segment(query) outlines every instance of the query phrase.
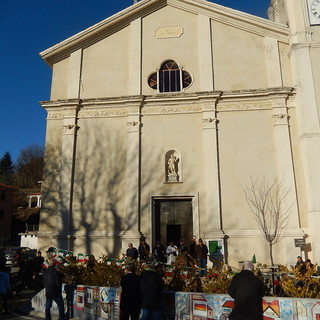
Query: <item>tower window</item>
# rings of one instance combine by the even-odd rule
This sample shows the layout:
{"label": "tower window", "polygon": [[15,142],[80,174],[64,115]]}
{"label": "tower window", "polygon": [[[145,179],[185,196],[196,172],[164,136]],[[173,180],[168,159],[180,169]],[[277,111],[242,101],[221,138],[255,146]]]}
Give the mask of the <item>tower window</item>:
{"label": "tower window", "polygon": [[178,66],[176,62],[172,60],[168,60],[163,63],[158,71],[151,74],[148,79],[148,83],[151,88],[157,90],[160,92],[178,92],[182,90],[182,88],[186,88],[191,85],[192,79],[189,73]]}

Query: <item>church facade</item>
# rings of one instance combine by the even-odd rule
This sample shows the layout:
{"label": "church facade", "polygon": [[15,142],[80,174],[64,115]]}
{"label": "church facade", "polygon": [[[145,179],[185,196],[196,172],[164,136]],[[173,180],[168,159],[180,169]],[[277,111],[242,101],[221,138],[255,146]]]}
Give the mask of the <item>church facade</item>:
{"label": "church facade", "polygon": [[40,102],[47,113],[45,168],[39,238],[40,248],[51,246],[98,255],[121,256],[130,241],[136,246],[143,235],[151,246],[160,240],[165,246],[169,241],[178,242],[180,238],[188,239],[193,235],[217,244],[226,262],[236,267],[239,260],[250,259],[255,254],[259,262],[269,263],[269,246],[246,199],[252,183],[279,184],[286,195],[281,204],[287,218],[280,241],[273,246],[275,263],[293,263],[301,249],[295,246],[295,239],[305,239],[305,256],[320,262],[318,226],[320,222],[320,134],[319,119],[320,97],[320,67],[320,18],[318,0],[272,0],[269,10],[269,20],[264,19],[203,0],[142,0],[128,8],[42,52],[41,56],[53,69],[50,101]]}

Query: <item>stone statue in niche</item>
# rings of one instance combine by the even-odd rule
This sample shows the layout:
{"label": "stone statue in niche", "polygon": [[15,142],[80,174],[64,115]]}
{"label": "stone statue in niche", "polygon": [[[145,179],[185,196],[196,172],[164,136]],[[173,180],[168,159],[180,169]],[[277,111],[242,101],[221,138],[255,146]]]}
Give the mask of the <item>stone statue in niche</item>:
{"label": "stone statue in niche", "polygon": [[167,166],[168,165],[167,173],[168,177],[168,182],[175,182],[179,181],[178,168],[179,158],[176,157],[174,153],[173,152],[168,160]]}

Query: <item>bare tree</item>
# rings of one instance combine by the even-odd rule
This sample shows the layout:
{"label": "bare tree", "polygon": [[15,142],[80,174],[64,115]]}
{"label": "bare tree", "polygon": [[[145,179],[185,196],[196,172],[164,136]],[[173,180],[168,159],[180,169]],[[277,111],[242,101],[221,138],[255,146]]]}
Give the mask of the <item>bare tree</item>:
{"label": "bare tree", "polygon": [[25,149],[21,150],[17,160],[15,173],[17,186],[21,188],[33,188],[37,186],[39,181],[42,180],[43,171],[44,163],[44,147],[33,144]]}
{"label": "bare tree", "polygon": [[268,183],[265,178],[261,179],[251,179],[250,185],[243,188],[246,198],[248,204],[257,221],[266,241],[269,243],[269,253],[272,266],[274,264],[273,255],[273,245],[277,243],[282,239],[284,230],[288,221],[290,209],[293,205],[288,203],[288,197],[290,190],[284,187],[283,180],[279,181],[276,177],[272,183]]}

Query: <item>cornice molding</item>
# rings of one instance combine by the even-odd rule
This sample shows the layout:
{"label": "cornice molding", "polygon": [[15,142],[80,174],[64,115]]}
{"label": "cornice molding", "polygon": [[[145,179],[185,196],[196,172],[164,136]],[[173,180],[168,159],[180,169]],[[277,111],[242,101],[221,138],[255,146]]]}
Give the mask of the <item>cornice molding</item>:
{"label": "cornice molding", "polygon": [[216,111],[221,112],[257,110],[268,110],[279,106],[284,107],[288,98],[295,96],[295,89],[291,87],[274,88],[249,90],[221,91],[190,93],[159,94],[152,96],[128,96],[77,100],[79,99],[50,101],[42,102],[42,107],[48,111],[48,120],[57,120],[64,119],[70,111],[74,112],[76,108],[79,110],[77,116],[80,118],[97,118],[126,117],[132,115],[145,115],[182,114],[208,112]]}
{"label": "cornice molding", "polygon": [[288,52],[287,57],[290,58],[292,54],[295,50],[303,49],[308,48],[306,49],[315,48],[320,48],[320,43],[305,42],[303,43],[293,43],[290,47]]}

